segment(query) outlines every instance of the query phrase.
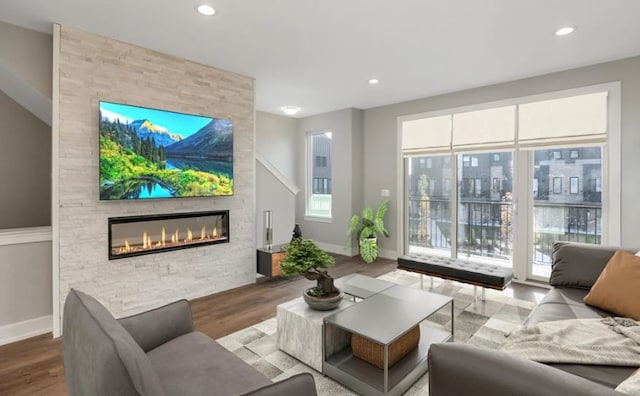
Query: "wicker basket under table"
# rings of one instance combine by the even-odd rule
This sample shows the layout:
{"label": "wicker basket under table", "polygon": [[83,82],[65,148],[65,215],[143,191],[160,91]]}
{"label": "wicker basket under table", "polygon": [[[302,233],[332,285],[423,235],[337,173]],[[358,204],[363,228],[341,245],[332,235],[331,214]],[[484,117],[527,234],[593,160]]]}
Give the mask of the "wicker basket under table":
{"label": "wicker basket under table", "polygon": [[[351,340],[351,346],[353,355],[380,368],[384,368],[384,346],[367,338],[353,333]],[[388,367],[390,368],[412,350],[418,346],[420,338],[420,327],[417,325],[395,341],[390,344],[388,348]]]}

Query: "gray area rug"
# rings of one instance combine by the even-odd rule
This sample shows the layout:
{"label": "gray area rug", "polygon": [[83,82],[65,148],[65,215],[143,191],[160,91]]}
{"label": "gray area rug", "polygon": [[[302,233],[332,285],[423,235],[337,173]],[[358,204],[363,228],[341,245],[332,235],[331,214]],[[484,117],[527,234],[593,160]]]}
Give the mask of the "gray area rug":
{"label": "gray area rug", "polygon": [[[510,290],[498,291],[487,289],[485,301],[474,302],[473,286],[434,278],[434,287],[433,292],[454,297],[455,331],[455,342],[465,343],[495,349],[504,341],[507,334],[522,324],[537,303],[515,299],[511,295]],[[280,380],[301,372],[309,372],[314,376],[319,396],[348,395],[357,395],[355,393],[281,351],[277,349],[276,317],[216,340],[218,342],[261,372],[273,381]],[[378,277],[385,280],[411,287],[420,288],[420,275],[398,270]],[[450,307],[446,306],[443,310],[434,314],[429,320],[433,326],[442,326],[449,330],[451,320]],[[424,374],[404,395],[428,395],[428,375]],[[424,286],[428,291],[429,284],[428,277],[425,277]]]}

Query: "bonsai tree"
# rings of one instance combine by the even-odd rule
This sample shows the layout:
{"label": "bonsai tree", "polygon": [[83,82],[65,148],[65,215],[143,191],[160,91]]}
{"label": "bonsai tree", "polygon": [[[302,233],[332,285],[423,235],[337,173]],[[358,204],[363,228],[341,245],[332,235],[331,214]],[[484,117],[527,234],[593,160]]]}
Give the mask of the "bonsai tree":
{"label": "bonsai tree", "polygon": [[307,290],[307,294],[314,297],[326,297],[334,295],[340,292],[334,286],[333,279],[324,268],[327,268],[335,263],[335,259],[326,253],[316,245],[311,239],[293,238],[291,242],[284,247],[286,254],[280,263],[280,267],[284,276],[303,275],[307,280],[317,280],[317,286]]}
{"label": "bonsai tree", "polygon": [[383,199],[375,211],[369,205],[363,209],[362,216],[354,215],[349,222],[347,234],[348,238],[345,245],[345,249],[349,248],[354,237],[358,239],[359,243],[359,250],[361,258],[367,263],[372,263],[378,256],[378,250],[377,237],[382,235],[388,238],[389,234],[384,225],[384,218],[387,212],[389,203],[389,199]]}

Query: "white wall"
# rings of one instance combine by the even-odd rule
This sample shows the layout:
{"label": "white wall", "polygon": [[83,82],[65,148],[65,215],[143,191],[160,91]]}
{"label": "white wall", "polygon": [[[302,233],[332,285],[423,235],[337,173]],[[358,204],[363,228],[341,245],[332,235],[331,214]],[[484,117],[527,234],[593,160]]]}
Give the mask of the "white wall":
{"label": "white wall", "polygon": [[293,118],[264,112],[256,112],[256,153],[266,164],[257,161],[256,176],[256,247],[263,247],[264,237],[264,210],[271,210],[273,214],[273,240],[274,244],[286,243],[290,240],[295,222],[295,206],[296,192],[300,189],[295,183],[295,177],[298,167],[296,163],[296,150],[297,120]]}
{"label": "white wall", "polygon": [[51,129],[41,121],[0,91],[0,186],[0,229],[40,226],[47,226],[51,224]]}
{"label": "white wall", "polygon": [[[0,89],[0,303],[0,344],[51,331],[52,299],[51,236],[51,175],[51,128]],[[52,36],[0,22],[0,86],[14,88],[26,88],[27,92],[19,92],[21,100],[36,91],[36,103],[48,102],[49,117],[52,79]]]}
{"label": "white wall", "polygon": [[8,68],[17,75],[48,98],[51,98],[52,92],[52,35],[20,27],[0,21],[0,64],[4,64]]}
{"label": "white wall", "polygon": [[279,179],[258,161],[256,169],[256,247],[264,247],[264,211],[268,210],[272,210],[273,244],[282,244],[290,241],[295,223],[295,201],[296,195]]}
{"label": "white wall", "polygon": [[297,120],[293,118],[264,112],[256,112],[256,152],[260,154],[265,158],[283,175],[290,181],[294,181],[298,166],[295,161],[296,157],[296,132]]}
{"label": "white wall", "polygon": [[26,337],[51,331],[52,299],[51,264],[51,232],[50,227],[38,227],[9,230],[0,230],[0,345]]}
{"label": "white wall", "polygon": [[395,195],[402,181],[397,178],[398,171],[397,156],[399,149],[397,143],[397,117],[402,116],[506,99],[621,80],[622,91],[622,187],[620,194],[623,217],[621,227],[621,243],[626,246],[638,246],[640,239],[640,212],[637,208],[637,200],[640,195],[640,183],[636,174],[640,169],[640,156],[638,152],[640,145],[640,66],[640,56],[629,59],[605,63],[557,73],[417,100],[365,110],[364,115],[364,176],[365,204],[377,204],[381,189],[390,189],[392,193],[390,210],[387,217],[391,238],[381,240],[381,248],[396,251],[402,248],[397,246],[397,234],[402,231],[397,229],[397,200]]}
{"label": "white wall", "polygon": [[[0,229],[4,229],[50,225],[51,174],[51,128],[15,101],[0,89],[0,182],[2,186],[0,197]],[[0,21],[0,74],[10,72],[11,76],[0,75],[0,80],[19,78],[27,85],[34,88],[50,99],[52,79],[52,36],[6,23]]]}

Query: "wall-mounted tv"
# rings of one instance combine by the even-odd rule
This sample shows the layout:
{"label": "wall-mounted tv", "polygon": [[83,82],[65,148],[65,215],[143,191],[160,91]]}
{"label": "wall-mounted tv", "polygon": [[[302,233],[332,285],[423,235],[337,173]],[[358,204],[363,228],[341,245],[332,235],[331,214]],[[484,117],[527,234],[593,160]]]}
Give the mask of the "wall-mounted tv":
{"label": "wall-mounted tv", "polygon": [[100,200],[107,200],[217,196],[233,195],[233,126],[230,120],[219,119],[116,103],[99,101],[100,165]]}

